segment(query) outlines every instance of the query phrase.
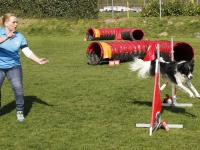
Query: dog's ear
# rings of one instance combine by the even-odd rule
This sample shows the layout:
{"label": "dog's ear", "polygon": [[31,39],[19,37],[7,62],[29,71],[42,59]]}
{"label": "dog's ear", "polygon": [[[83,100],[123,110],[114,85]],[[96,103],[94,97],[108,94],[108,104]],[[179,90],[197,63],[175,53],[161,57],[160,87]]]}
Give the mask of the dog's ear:
{"label": "dog's ear", "polygon": [[181,71],[184,66],[183,63],[177,65],[177,70],[180,71]]}
{"label": "dog's ear", "polygon": [[194,65],[194,60],[193,58],[190,62],[192,65],[193,67]]}

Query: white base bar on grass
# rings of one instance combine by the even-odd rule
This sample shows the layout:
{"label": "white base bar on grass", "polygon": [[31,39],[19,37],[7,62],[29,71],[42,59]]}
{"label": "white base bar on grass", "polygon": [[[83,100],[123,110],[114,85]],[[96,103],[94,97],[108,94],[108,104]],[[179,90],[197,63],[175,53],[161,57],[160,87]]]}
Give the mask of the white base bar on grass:
{"label": "white base bar on grass", "polygon": [[[168,124],[166,125],[170,128],[183,128],[183,125],[181,124]],[[149,128],[150,126],[150,124],[144,124],[140,123],[142,124],[138,123],[137,122],[136,127],[141,128]]]}
{"label": "white base bar on grass", "polygon": [[185,103],[178,103],[172,104],[162,103],[162,106],[169,106],[167,107],[171,106],[172,108],[172,106],[183,107],[193,107],[193,104]]}

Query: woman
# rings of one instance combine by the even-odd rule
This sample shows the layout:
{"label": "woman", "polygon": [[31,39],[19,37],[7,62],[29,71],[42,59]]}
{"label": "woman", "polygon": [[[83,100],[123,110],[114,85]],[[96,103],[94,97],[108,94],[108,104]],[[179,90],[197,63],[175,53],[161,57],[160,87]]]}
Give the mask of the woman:
{"label": "woman", "polygon": [[3,83],[6,76],[11,84],[13,90],[16,103],[16,106],[17,118],[20,122],[25,120],[23,113],[24,109],[24,96],[22,80],[22,69],[19,54],[19,50],[22,49],[22,52],[29,58],[39,64],[42,65],[48,62],[49,61],[44,58],[38,58],[29,48],[26,40],[22,34],[16,31],[18,23],[18,22],[17,18],[15,14],[8,13],[1,17],[0,21],[2,28],[0,28],[0,87],[1,89]]}

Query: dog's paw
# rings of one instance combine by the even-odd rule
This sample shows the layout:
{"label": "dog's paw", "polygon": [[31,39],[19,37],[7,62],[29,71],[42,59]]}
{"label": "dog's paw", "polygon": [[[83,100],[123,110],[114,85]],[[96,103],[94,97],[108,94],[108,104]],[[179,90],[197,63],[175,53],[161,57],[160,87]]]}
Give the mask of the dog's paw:
{"label": "dog's paw", "polygon": [[196,95],[196,97],[200,99],[200,95]]}
{"label": "dog's paw", "polygon": [[191,99],[192,98],[195,98],[194,94],[190,94]]}

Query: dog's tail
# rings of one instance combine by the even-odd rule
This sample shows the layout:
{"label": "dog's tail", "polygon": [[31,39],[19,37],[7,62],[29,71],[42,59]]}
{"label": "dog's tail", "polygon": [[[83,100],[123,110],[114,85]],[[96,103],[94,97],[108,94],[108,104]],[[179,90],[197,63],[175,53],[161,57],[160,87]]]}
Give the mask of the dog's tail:
{"label": "dog's tail", "polygon": [[141,78],[147,78],[149,76],[149,72],[151,65],[151,61],[144,61],[141,59],[136,58],[131,64],[130,62],[130,70],[133,71],[138,71],[138,77]]}

